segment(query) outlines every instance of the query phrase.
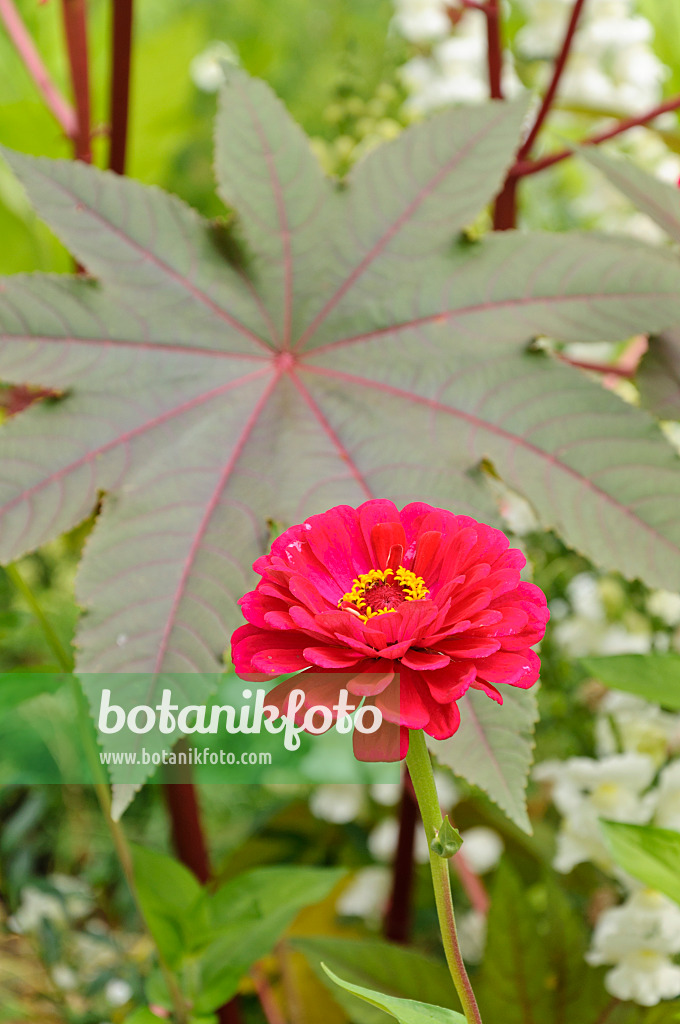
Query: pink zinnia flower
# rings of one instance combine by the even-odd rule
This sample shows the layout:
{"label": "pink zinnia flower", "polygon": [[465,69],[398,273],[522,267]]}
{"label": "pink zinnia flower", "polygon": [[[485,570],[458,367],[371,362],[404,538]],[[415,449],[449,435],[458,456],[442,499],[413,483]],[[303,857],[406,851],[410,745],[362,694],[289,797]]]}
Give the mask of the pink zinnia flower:
{"label": "pink zinnia flower", "polygon": [[390,500],[370,500],[359,507],[339,506],[286,530],[252,567],[263,579],[239,601],[248,624],[237,629],[232,638],[232,655],[237,675],[253,680],[311,669],[307,679],[294,678],[277,686],[267,698],[281,708],[295,686],[306,691],[306,706],[333,706],[341,686],[379,708],[384,719],[380,732],[370,735],[354,732],[355,754],[363,761],[404,758],[408,748],[408,729],[422,729],[437,740],[451,737],[461,721],[457,702],[469,688],[482,690],[499,703],[503,700],[496,683],[528,688],[537,680],[541,662],[531,647],[543,638],[549,614],[544,593],[535,585],[519,581],[525,558],[498,529],[417,501],[399,511]]}

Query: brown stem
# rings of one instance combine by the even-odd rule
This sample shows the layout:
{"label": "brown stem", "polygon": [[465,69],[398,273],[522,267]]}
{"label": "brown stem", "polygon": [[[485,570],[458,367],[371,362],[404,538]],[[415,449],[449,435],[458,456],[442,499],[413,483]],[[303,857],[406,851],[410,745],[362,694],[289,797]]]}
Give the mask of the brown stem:
{"label": "brown stem", "polygon": [[116,173],[124,175],[125,171],[128,130],[129,102],[134,0],[112,0],[112,42],[111,67],[110,130],[109,168]]}
{"label": "brown stem", "polygon": [[560,52],[556,60],[552,77],[531,130],[527,138],[518,153],[517,160],[522,162],[530,153],[534,143],[553,105],[571,50],[583,9],[585,0],[576,0],[572,10]]}
{"label": "brown stem", "polygon": [[86,0],[62,0],[62,11],[77,120],[77,129],[74,140],[75,158],[87,163],[92,163],[91,138],[90,87],[89,78],[87,27],[87,13]]}
{"label": "brown stem", "polygon": [[503,54],[502,44],[501,21],[500,0],[488,0],[483,8],[487,22],[487,58],[490,95],[492,99],[503,99],[502,86]]}
{"label": "brown stem", "polygon": [[75,110],[62,95],[53,81],[15,5],[13,0],[0,0],[0,17],[13,44],[26,69],[42,95],[46,104],[68,137],[73,138],[77,131],[77,122]]}
{"label": "brown stem", "polygon": [[[680,109],[680,96],[675,96],[642,115],[620,121],[613,128],[582,140],[579,146],[596,146],[617,136],[635,127],[644,125],[664,113]],[[565,149],[534,161],[529,160],[517,161],[510,171],[510,177],[517,179],[526,177],[535,174],[568,158],[573,155],[573,149]]]}
{"label": "brown stem", "polygon": [[384,934],[387,939],[400,943],[407,943],[410,937],[412,918],[412,903],[414,872],[414,847],[416,827],[419,816],[418,808],[410,779],[405,771],[402,786],[398,841],[393,868],[392,887],[384,922]]}

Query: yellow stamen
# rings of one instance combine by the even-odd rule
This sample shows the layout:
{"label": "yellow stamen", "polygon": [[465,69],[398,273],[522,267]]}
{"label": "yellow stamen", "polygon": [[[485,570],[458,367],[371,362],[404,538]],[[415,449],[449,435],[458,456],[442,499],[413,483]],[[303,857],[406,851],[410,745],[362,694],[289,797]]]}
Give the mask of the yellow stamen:
{"label": "yellow stamen", "polygon": [[372,590],[385,584],[401,601],[412,601],[425,599],[430,595],[423,579],[401,565],[396,571],[390,568],[383,570],[373,569],[354,580],[351,590],[344,595],[337,606],[341,609],[352,611],[365,621],[372,617],[396,611],[394,607],[379,608],[375,609],[368,603]]}

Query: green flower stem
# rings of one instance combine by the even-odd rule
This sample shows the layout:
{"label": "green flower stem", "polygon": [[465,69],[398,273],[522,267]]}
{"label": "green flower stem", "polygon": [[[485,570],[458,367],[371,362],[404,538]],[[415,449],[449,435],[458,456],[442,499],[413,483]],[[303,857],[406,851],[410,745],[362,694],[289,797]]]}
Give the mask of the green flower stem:
{"label": "green flower stem", "polygon": [[[443,944],[449,969],[463,1008],[467,1024],[483,1024],[471,984],[465,968],[457,936],[451,891],[448,862],[430,849],[430,863],[435,897]],[[430,757],[422,730],[411,730],[409,734],[409,747],[406,762],[413,785],[429,845],[443,823]]]}
{"label": "green flower stem", "polygon": [[[32,590],[15,565],[4,566],[5,573],[30,608],[42,630],[46,641],[62,671],[67,673],[77,710],[80,733],[83,739],[86,756],[93,780],[93,786],[103,815],[110,833],[118,859],[139,913],[147,931],[153,940],[140,905],[135,884],[131,851],[121,824],[111,817],[111,798],[106,774],[101,764],[98,747],[85,696],[77,679],[73,674],[74,666],[70,652],[65,648]],[[173,1004],[176,1024],[188,1024],[189,1013],[177,980],[156,946],[159,963]]]}

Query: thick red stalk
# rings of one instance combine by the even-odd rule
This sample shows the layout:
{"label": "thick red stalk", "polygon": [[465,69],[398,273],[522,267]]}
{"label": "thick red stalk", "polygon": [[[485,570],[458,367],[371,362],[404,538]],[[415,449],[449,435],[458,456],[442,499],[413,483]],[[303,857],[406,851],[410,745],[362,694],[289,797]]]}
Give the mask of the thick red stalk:
{"label": "thick red stalk", "polygon": [[525,159],[530,153],[538,135],[553,105],[571,50],[585,2],[585,0],[576,0],[572,10],[561,49],[556,60],[552,77],[531,130],[520,150],[517,158],[518,162]]}
{"label": "thick red stalk", "polygon": [[110,139],[109,168],[120,175],[125,173],[128,131],[130,80],[134,0],[113,0],[112,7],[111,91],[110,106]]}
{"label": "thick red stalk", "polygon": [[66,40],[77,119],[77,128],[74,139],[75,158],[87,163],[92,163],[91,136],[91,116],[87,28],[87,13],[86,0],[62,0],[62,9]]}
{"label": "thick red stalk", "polygon": [[173,845],[179,858],[184,865],[189,868],[202,884],[207,883],[211,875],[208,852],[203,833],[194,783],[190,781],[178,783],[169,783],[164,786],[165,794],[169,812]]}
{"label": "thick red stalk", "polygon": [[67,138],[75,138],[78,126],[75,110],[62,95],[52,80],[46,67],[15,5],[13,0],[0,0],[0,17],[17,52],[44,99],[47,106],[61,126]]}
{"label": "thick red stalk", "polygon": [[[169,812],[173,846],[181,862],[190,869],[202,884],[207,883],[211,876],[210,860],[202,824],[195,786],[191,778],[191,769],[187,766],[181,766],[181,776],[184,781],[165,783],[163,787]],[[241,1016],[236,998],[232,1000],[218,1011],[219,1024],[241,1024]]]}
{"label": "thick red stalk", "polygon": [[419,818],[419,813],[410,778],[405,771],[402,787],[398,840],[393,867],[392,887],[384,922],[384,934],[387,939],[400,943],[407,943],[410,937],[412,920],[412,903],[414,872],[414,846],[416,826]]}
{"label": "thick red stalk", "polygon": [[[620,121],[612,128],[582,140],[579,146],[596,146],[617,136],[635,127],[644,125],[664,113],[680,109],[680,96],[675,96],[642,115]],[[518,161],[510,171],[510,177],[517,179],[523,178],[540,172],[572,156],[574,149],[564,149],[535,161],[528,160]]]}
{"label": "thick red stalk", "polygon": [[503,54],[501,24],[500,0],[488,0],[483,8],[487,22],[487,57],[490,95],[492,99],[503,99],[502,84]]}
{"label": "thick red stalk", "polygon": [[504,231],[516,228],[517,206],[517,179],[508,177],[494,204],[493,219],[493,228],[497,231]]}

